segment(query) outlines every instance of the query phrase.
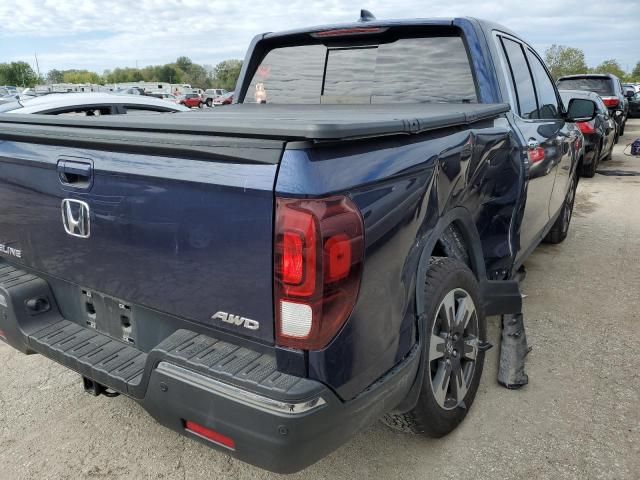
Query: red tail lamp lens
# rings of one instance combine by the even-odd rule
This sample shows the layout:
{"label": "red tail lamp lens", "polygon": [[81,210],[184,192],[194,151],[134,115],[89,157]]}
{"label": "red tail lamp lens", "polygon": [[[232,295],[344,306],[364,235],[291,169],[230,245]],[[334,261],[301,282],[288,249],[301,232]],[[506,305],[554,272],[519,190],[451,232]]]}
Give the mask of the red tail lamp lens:
{"label": "red tail lamp lens", "polygon": [[282,261],[283,281],[288,284],[293,285],[297,285],[301,283],[303,279],[303,239],[300,234],[292,232],[286,232],[283,236],[283,252]]}
{"label": "red tail lamp lens", "polygon": [[595,130],[593,121],[590,122],[577,122],[576,126],[577,125],[580,131],[584,134],[591,134],[595,133]]}
{"label": "red tail lamp lens", "polygon": [[616,97],[603,97],[602,99],[606,107],[615,107],[619,105],[619,99]]}
{"label": "red tail lamp lens", "polygon": [[360,212],[349,198],[342,196],[308,200],[277,198],[276,203],[274,295],[276,318],[276,340],[279,345],[310,350],[320,349],[326,346],[345,323],[355,304],[360,284],[364,251],[364,227]]}
{"label": "red tail lamp lens", "polygon": [[533,149],[529,149],[527,152],[528,158],[531,163],[537,163],[545,159],[545,152],[543,147],[538,147]]}
{"label": "red tail lamp lens", "polygon": [[352,260],[350,239],[344,234],[339,234],[330,238],[325,244],[325,257],[327,260],[327,269],[325,278],[328,283],[339,281],[347,277],[351,267]]}

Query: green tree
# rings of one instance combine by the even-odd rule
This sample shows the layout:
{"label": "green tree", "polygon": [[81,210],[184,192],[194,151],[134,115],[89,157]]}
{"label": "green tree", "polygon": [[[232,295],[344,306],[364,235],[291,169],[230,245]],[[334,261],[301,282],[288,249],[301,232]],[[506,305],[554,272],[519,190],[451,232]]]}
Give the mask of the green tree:
{"label": "green tree", "polygon": [[640,82],[640,62],[638,62],[635,66],[633,70],[630,75],[630,80],[636,82]]}
{"label": "green tree", "polygon": [[156,80],[161,82],[178,83],[182,83],[182,78],[183,74],[181,70],[170,64],[160,66],[156,73],[157,77]]}
{"label": "green tree", "polygon": [[102,78],[97,73],[86,70],[67,70],[63,72],[63,83],[88,84],[98,84],[102,83]]}
{"label": "green tree", "polygon": [[46,80],[49,83],[55,84],[57,83],[61,83],[65,80],[63,78],[64,72],[56,69],[52,69],[47,73]]}
{"label": "green tree", "polygon": [[27,87],[33,87],[41,80],[28,63],[20,61],[16,62],[6,63],[0,64],[0,85],[11,85]]}
{"label": "green tree", "polygon": [[229,90],[234,90],[239,76],[242,65],[242,60],[226,60],[217,64],[214,69],[214,74],[213,85],[217,88],[223,88]]}
{"label": "green tree", "polygon": [[184,72],[187,73],[193,64],[192,60],[189,58],[185,56],[179,56],[175,62],[175,66]]}
{"label": "green tree", "polygon": [[190,84],[193,87],[197,87],[208,88],[210,80],[207,72],[204,67],[198,64],[192,64],[189,68],[185,73],[183,77],[183,81]]}
{"label": "green tree", "polygon": [[604,61],[599,65],[593,69],[593,73],[607,73],[615,75],[622,80],[625,80],[626,74],[622,69],[620,65],[617,60],[613,59],[609,59]]}
{"label": "green tree", "polygon": [[581,49],[560,45],[554,44],[546,50],[544,55],[545,61],[554,79],[567,75],[585,73],[588,71],[584,53]]}

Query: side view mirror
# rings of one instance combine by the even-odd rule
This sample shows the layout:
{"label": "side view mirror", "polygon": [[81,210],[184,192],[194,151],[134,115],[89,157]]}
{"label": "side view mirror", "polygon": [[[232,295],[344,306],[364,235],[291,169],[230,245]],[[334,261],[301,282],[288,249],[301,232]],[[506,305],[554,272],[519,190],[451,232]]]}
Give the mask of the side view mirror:
{"label": "side view mirror", "polygon": [[578,98],[574,98],[570,100],[567,110],[566,120],[570,122],[586,122],[595,118],[597,111],[597,107],[594,101]]}
{"label": "side view mirror", "polygon": [[629,89],[625,91],[625,96],[628,98],[633,98],[635,96],[635,92],[633,90]]}

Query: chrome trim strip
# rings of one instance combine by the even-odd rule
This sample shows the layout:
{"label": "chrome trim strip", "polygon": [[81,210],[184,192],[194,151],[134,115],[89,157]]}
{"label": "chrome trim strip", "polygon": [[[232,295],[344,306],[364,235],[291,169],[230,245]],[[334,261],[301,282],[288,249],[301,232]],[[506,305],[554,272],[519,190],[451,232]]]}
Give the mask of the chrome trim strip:
{"label": "chrome trim strip", "polygon": [[299,403],[287,403],[276,400],[257,394],[246,391],[242,389],[219,381],[188,369],[162,361],[164,362],[160,362],[156,370],[160,373],[174,379],[208,391],[234,401],[255,407],[259,409],[286,415],[297,415],[311,411],[324,406],[327,402],[321,397],[317,397],[308,401]]}

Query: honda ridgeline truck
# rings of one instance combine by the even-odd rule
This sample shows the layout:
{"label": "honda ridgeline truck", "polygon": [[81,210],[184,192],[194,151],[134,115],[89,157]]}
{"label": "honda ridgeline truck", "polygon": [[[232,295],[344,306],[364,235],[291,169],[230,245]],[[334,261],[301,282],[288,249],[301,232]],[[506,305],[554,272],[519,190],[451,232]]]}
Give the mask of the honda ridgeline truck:
{"label": "honda ridgeline truck", "polygon": [[262,468],[285,473],[305,469],[380,417],[397,428],[438,438],[448,433],[466,417],[478,389],[487,343],[486,316],[520,311],[521,297],[514,274],[540,241],[560,242],[566,237],[573,207],[582,140],[573,122],[593,119],[596,106],[583,98],[564,105],[540,56],[525,42],[501,26],[471,18],[380,22],[365,15],[358,23],[259,35],[251,43],[237,86],[235,104],[226,109],[170,114],[85,117],[2,114],[0,120],[0,338],[22,352],[41,354],[81,374],[86,391],[133,397],[161,424]]}

